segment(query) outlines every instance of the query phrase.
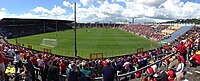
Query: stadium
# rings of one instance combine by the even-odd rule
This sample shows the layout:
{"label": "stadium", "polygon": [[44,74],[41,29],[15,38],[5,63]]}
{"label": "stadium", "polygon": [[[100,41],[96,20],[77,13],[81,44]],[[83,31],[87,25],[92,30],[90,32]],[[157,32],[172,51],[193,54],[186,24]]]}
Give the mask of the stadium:
{"label": "stadium", "polygon": [[[0,21],[0,81],[199,81],[200,68],[200,19],[197,18],[199,14],[193,18],[181,19],[170,19],[170,21],[160,22],[147,22],[146,19],[155,18],[148,15],[144,15],[145,19],[142,18],[143,22],[139,20],[141,14],[134,17],[126,18],[131,20],[116,21],[121,19],[117,18],[111,21],[109,18],[113,18],[112,15],[98,22],[77,22],[76,19],[81,18],[80,15],[88,11],[80,13],[81,9],[78,7],[89,4],[83,3],[81,5],[71,4],[64,1],[63,5],[73,6],[72,10],[74,11],[72,15],[74,19],[70,20],[66,19],[57,19],[57,18],[58,14],[55,15],[56,19],[48,18],[35,18],[29,17],[25,18],[21,17],[18,18],[14,17],[3,17]],[[32,12],[43,12],[39,10],[44,10],[43,17],[46,13],[55,14],[40,7],[38,11],[33,9]],[[7,11],[1,8],[0,13]],[[117,14],[120,17],[124,18],[126,16]],[[103,5],[110,3],[105,1]],[[164,1],[163,3],[159,8],[164,5]],[[62,13],[60,17],[64,17]],[[101,5],[99,9],[102,9]],[[75,13],[77,9],[78,13]],[[87,9],[89,10],[91,6]],[[147,4],[143,4],[148,6]],[[134,23],[139,22],[141,23]]]}

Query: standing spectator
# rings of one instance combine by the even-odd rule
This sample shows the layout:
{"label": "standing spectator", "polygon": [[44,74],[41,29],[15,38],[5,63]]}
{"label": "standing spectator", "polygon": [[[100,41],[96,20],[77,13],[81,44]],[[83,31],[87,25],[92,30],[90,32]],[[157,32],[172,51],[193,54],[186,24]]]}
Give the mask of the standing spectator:
{"label": "standing spectator", "polygon": [[50,66],[49,65],[48,74],[48,81],[59,81],[59,67],[56,66],[57,60],[54,60]]}
{"label": "standing spectator", "polygon": [[3,54],[1,52],[0,55],[0,81],[5,81],[5,76],[4,75],[5,71],[4,58]]}
{"label": "standing spectator", "polygon": [[180,50],[180,55],[182,55],[183,56],[185,61],[187,60],[186,55],[187,52],[186,47],[182,41],[178,47],[179,52]]}
{"label": "standing spectator", "polygon": [[42,81],[46,81],[48,72],[49,66],[48,60],[46,58],[44,61],[44,68],[43,72]]}
{"label": "standing spectator", "polygon": [[86,74],[87,79],[90,80],[93,78],[91,77],[92,73],[90,69],[89,71],[89,66],[86,64],[82,66],[84,67],[81,69],[80,68],[80,72],[82,72],[85,76]]}
{"label": "standing spectator", "polygon": [[44,77],[43,78],[44,74],[43,71],[44,73],[43,69],[44,71],[44,62],[40,55],[38,56],[39,58],[37,60],[38,66],[40,69],[40,73],[42,77],[42,80],[45,80],[43,79]]}
{"label": "standing spectator", "polygon": [[35,67],[38,67],[37,62],[37,60],[35,56],[33,54],[30,58],[31,61]]}
{"label": "standing spectator", "polygon": [[66,66],[65,60],[61,60],[60,64],[59,62],[60,70],[61,75],[62,74],[66,74],[66,70],[67,64]]}
{"label": "standing spectator", "polygon": [[97,76],[101,76],[101,71],[103,67],[103,66],[100,60],[99,59],[96,69],[97,67]]}
{"label": "standing spectator", "polygon": [[78,77],[79,73],[80,73],[78,68],[77,67],[74,63],[73,63],[69,65],[68,77],[68,81],[78,81]]}
{"label": "standing spectator", "polygon": [[31,57],[27,56],[25,64],[24,64],[28,73],[28,74],[32,79],[32,81],[35,81],[35,72],[33,64],[30,60],[30,58]]}
{"label": "standing spectator", "polygon": [[15,73],[19,72],[18,71],[18,67],[19,68],[21,64],[20,65],[21,61],[20,63],[21,59],[20,58],[20,54],[17,50],[17,52],[15,52],[14,61],[15,69]]}
{"label": "standing spectator", "polygon": [[105,67],[103,67],[103,68],[101,72],[102,72],[103,80],[106,81],[113,81],[116,74],[116,71],[114,67],[112,66],[111,65],[110,59],[109,61],[108,59]]}

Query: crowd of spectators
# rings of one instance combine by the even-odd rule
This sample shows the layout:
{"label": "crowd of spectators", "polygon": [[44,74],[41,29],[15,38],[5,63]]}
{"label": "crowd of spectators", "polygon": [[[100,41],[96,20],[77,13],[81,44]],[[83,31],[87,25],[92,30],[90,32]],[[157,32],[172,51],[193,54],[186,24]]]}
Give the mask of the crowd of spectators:
{"label": "crowd of spectators", "polygon": [[[171,58],[167,58],[152,66],[144,70],[139,71],[135,73],[130,76],[125,77],[126,80],[131,79],[143,77],[147,81],[154,81],[152,80],[161,81],[174,81],[175,77],[179,81],[184,75],[184,69],[187,62],[192,66],[196,66],[200,65],[200,58],[195,52],[199,50],[199,32],[190,32],[188,37],[184,36],[177,39],[177,43],[170,44],[169,43],[162,47],[149,51],[142,53],[132,54],[128,56],[117,57],[115,58],[98,59],[88,60],[84,60],[77,58],[71,59],[64,57],[60,57],[42,52],[37,52],[21,47],[0,42],[1,51],[0,49],[0,68],[1,80],[5,81],[5,71],[7,67],[10,63],[6,61],[8,60],[5,56],[10,55],[8,56],[13,56],[14,61],[12,61],[15,68],[16,75],[24,70],[25,72],[25,81],[36,81],[35,67],[40,69],[40,75],[43,81],[61,81],[58,75],[66,75],[68,81],[89,81],[97,77],[103,77],[104,81],[113,81],[117,75],[126,73],[137,70],[147,65],[155,62],[160,59],[153,58],[162,55],[168,55],[174,53],[177,55]],[[151,30],[150,27],[141,26],[137,28],[140,32],[137,33],[141,34],[142,30]],[[190,31],[199,31],[200,29],[196,27],[196,29]],[[130,29],[133,27],[129,27],[128,31],[129,30],[134,31],[134,29]],[[177,64],[175,60],[178,62],[178,67],[172,64]],[[185,41],[180,41],[184,38]],[[166,66],[169,67],[166,71]],[[147,33],[149,32],[143,32],[144,34]]]}
{"label": "crowd of spectators", "polygon": [[118,28],[124,26],[123,24],[115,24],[101,23],[77,23],[77,27],[80,28]]}
{"label": "crowd of spectators", "polygon": [[164,39],[165,35],[161,33],[162,30],[167,28],[169,26],[161,25],[128,25],[128,26],[121,28],[126,31],[135,33],[135,34],[143,36],[155,41],[159,41],[163,39]]}

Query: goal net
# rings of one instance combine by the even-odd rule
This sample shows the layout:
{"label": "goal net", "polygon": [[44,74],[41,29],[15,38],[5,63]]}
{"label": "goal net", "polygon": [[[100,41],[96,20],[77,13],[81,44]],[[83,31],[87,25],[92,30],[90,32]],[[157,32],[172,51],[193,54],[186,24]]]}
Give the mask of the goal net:
{"label": "goal net", "polygon": [[41,45],[51,47],[56,47],[57,45],[57,39],[53,39],[43,38]]}

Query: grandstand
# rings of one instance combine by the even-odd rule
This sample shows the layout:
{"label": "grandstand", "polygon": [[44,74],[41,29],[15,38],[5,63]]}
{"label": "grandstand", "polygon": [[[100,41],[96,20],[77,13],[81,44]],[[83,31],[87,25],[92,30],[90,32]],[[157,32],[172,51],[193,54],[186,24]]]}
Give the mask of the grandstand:
{"label": "grandstand", "polygon": [[[8,38],[14,38],[19,37],[32,35],[44,33],[50,32],[61,31],[68,29],[72,29],[71,23],[74,21],[60,20],[44,19],[30,19],[26,18],[28,19],[16,18],[4,18],[0,20],[0,27],[1,31],[0,29],[2,35]],[[59,28],[56,28],[57,27]]]}
{"label": "grandstand", "polygon": [[[191,45],[187,47],[189,52],[198,51],[194,53],[198,53],[199,49],[199,35],[200,27],[192,26],[180,26],[158,25],[139,25],[105,24],[92,24],[78,23],[78,32],[89,33],[87,34],[80,34],[86,36],[96,35],[94,37],[90,37],[89,42],[87,37],[82,38],[87,41],[91,44],[91,40],[95,39],[95,41],[100,40],[105,40],[105,38],[97,39],[93,38],[103,34],[96,34],[99,33],[104,33],[103,36],[113,33],[110,37],[106,38],[111,38],[115,35],[120,35],[120,37],[115,37],[116,40],[119,40],[123,38],[123,44],[127,43],[123,48],[127,47],[132,44],[124,39],[131,39],[135,36],[138,41],[134,41],[137,45],[141,45],[141,39],[147,38],[154,41],[159,42],[162,40],[169,40],[168,44],[143,51],[143,47],[147,47],[147,41],[143,41],[144,45],[139,51],[139,49],[133,53],[130,50],[129,54],[109,57],[92,58],[92,59],[76,57],[72,57],[56,55],[45,52],[49,50],[47,47],[44,51],[40,51],[36,50],[23,46],[15,45],[7,43],[5,39],[2,37],[0,44],[2,53],[8,59],[12,62],[18,58],[17,54],[20,53],[20,58],[26,69],[28,69],[26,63],[27,61],[34,65],[34,73],[35,74],[34,79],[40,80],[44,79],[48,79],[51,77],[45,77],[39,73],[43,73],[43,70],[48,71],[48,68],[41,68],[48,66],[50,67],[55,66],[59,67],[58,71],[47,75],[55,74],[54,76],[58,77],[60,81],[65,81],[65,79],[71,81],[71,77],[69,75],[66,71],[71,70],[80,69],[81,77],[78,78],[87,80],[85,81],[96,80],[94,81],[104,80],[101,74],[102,68],[108,66],[109,63],[116,67],[117,76],[115,77],[117,81],[125,80],[136,81],[144,78],[151,77],[146,75],[151,75],[149,68],[154,70],[153,75],[159,76],[160,72],[153,69],[156,69],[162,68],[162,72],[163,71],[168,71],[168,67],[166,67],[163,69],[163,65],[170,66],[172,65],[174,69],[178,68],[172,63],[176,63],[177,59],[180,59],[179,50],[179,43],[184,39],[186,45],[189,41]],[[56,31],[63,31],[57,37],[61,37],[65,36],[64,30],[68,29],[72,29],[71,24],[74,21],[67,21],[39,19],[19,19],[3,18],[0,23],[0,27],[3,37],[13,38],[21,37],[17,39],[24,37],[22,36],[29,37],[32,43],[33,41],[31,36],[43,35],[44,37],[50,35]],[[199,75],[199,69],[194,69],[196,68],[192,67],[184,71],[186,72],[184,79],[190,80],[192,81],[199,80],[198,73]],[[12,77],[16,77],[18,76],[12,74],[19,73],[18,69],[12,67],[13,65],[8,64],[8,68],[6,70],[6,76]],[[28,71],[24,72],[20,72],[22,77],[18,77],[19,79],[23,79],[23,77],[26,77]],[[116,41],[110,40],[112,42],[106,45],[107,49],[111,50],[111,43],[114,43]],[[45,41],[51,40],[56,41],[53,39],[45,39]],[[39,30],[45,27],[45,31]],[[169,34],[170,38],[164,38]],[[102,53],[92,54],[99,56],[96,54],[102,55]],[[83,74],[86,70],[89,74]],[[40,61],[44,62],[44,64],[40,64]],[[187,67],[190,67],[189,64],[186,63]],[[90,47],[82,46],[87,49]],[[54,38],[54,35],[50,37],[50,38]],[[52,63],[52,65],[48,65],[48,63]],[[196,77],[196,79],[188,77]],[[131,34],[130,33],[136,34],[137,36]],[[71,31],[67,33],[73,33]],[[58,49],[59,52],[62,49]],[[58,25],[57,28],[54,26]],[[23,42],[28,41],[27,39]],[[28,67],[33,67],[32,65]],[[114,47],[118,47],[117,45]],[[121,48],[117,48],[118,50]],[[153,78],[157,79],[156,77]],[[69,37],[69,35],[66,36]],[[173,40],[176,39],[176,41]],[[199,66],[196,67],[199,68]]]}

